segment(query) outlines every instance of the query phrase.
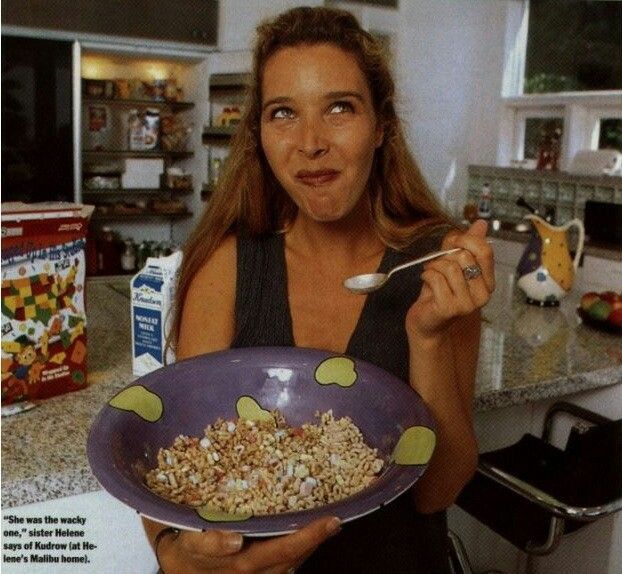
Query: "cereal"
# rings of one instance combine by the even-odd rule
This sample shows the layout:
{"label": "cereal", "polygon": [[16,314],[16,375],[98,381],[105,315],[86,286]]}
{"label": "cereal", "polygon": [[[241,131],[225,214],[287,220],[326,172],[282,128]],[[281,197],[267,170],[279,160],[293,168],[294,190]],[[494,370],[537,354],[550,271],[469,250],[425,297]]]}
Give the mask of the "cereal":
{"label": "cereal", "polygon": [[171,501],[195,507],[209,505],[212,509],[232,513],[262,515],[310,509],[340,500],[352,495],[368,486],[382,470],[384,463],[373,449],[365,444],[361,433],[348,416],[335,420],[332,411],[316,415],[320,424],[305,424],[300,427],[289,427],[281,413],[274,411],[271,420],[252,421],[248,420],[228,421],[219,419],[205,429],[204,438],[178,436],[171,447],[159,449],[158,466],[146,473],[145,482],[152,491]]}

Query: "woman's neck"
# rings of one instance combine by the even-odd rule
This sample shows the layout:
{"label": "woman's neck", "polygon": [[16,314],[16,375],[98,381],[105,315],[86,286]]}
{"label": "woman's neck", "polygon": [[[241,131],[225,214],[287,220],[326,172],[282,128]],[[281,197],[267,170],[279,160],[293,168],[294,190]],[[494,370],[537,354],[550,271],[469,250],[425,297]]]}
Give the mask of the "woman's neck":
{"label": "woman's neck", "polygon": [[369,210],[361,206],[347,217],[336,222],[318,222],[299,213],[287,233],[286,241],[287,247],[302,257],[330,259],[333,263],[342,261],[347,262],[361,261],[371,258],[377,257],[379,253],[384,252],[385,246],[376,232]]}

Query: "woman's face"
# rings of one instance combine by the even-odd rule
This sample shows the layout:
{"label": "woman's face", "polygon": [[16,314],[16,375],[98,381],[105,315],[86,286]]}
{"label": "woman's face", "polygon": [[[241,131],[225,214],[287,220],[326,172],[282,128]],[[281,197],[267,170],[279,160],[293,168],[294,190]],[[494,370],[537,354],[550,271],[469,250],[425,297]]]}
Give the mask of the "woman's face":
{"label": "woman's face", "polygon": [[262,86],[261,143],[268,162],[277,179],[304,215],[321,222],[335,221],[349,214],[359,203],[366,190],[375,150],[382,142],[383,132],[376,119],[369,88],[355,56],[331,44],[282,48],[265,62]]}

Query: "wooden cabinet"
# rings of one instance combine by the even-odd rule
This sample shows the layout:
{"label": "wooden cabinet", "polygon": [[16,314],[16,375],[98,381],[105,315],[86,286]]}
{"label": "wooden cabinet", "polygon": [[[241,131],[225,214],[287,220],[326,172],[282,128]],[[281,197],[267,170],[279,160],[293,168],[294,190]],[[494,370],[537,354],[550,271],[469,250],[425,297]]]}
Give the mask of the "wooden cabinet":
{"label": "wooden cabinet", "polygon": [[181,44],[191,44],[213,46],[217,45],[219,0],[176,0],[172,2],[156,2],[152,0],[133,0],[129,2],[119,2],[119,0],[35,0],[2,0],[2,24],[30,28],[36,28],[64,32],[69,30],[77,36],[114,36],[125,42],[148,41],[157,42],[160,47],[162,43]]}

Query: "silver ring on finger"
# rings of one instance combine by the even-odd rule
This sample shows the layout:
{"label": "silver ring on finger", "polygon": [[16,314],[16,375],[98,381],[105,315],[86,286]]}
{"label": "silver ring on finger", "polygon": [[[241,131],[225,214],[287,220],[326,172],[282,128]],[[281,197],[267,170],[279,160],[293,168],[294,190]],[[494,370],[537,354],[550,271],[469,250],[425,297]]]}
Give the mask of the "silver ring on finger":
{"label": "silver ring on finger", "polygon": [[482,274],[482,270],[480,266],[476,264],[472,265],[469,265],[462,269],[463,273],[466,280],[471,280],[481,276]]}

